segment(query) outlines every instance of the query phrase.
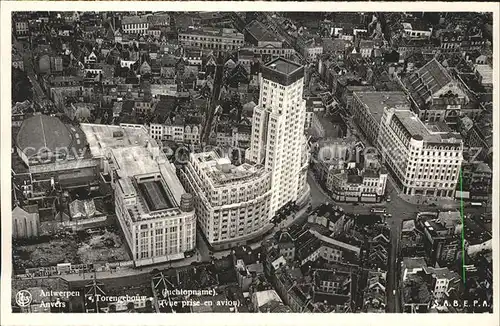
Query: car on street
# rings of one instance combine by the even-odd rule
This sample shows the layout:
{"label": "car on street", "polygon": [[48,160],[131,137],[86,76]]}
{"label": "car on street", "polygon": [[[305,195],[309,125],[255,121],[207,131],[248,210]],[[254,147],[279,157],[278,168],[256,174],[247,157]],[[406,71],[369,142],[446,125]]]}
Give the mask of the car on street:
{"label": "car on street", "polygon": [[385,213],[384,212],[383,217],[387,218],[391,218],[392,216],[393,215],[389,213]]}
{"label": "car on street", "polygon": [[389,197],[387,197],[386,201],[389,202],[391,202],[391,198]]}

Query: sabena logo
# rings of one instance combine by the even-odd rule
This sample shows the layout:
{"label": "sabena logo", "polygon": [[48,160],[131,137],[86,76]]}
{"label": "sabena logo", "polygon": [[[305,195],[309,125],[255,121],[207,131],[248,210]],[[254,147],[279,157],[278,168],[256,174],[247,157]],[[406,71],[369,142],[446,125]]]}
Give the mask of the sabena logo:
{"label": "sabena logo", "polygon": [[32,301],[32,296],[30,292],[26,290],[20,290],[22,291],[17,292],[15,299],[16,302],[19,307],[26,307],[30,305]]}

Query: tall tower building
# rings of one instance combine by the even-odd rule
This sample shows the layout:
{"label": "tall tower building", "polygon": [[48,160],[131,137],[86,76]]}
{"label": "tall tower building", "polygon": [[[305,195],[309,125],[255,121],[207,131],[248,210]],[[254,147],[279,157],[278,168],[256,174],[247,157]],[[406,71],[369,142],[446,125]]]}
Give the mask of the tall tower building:
{"label": "tall tower building", "polygon": [[254,108],[252,127],[251,145],[246,154],[247,160],[259,164],[263,164],[266,170],[270,172],[272,190],[270,210],[270,218],[287,202],[296,201],[299,205],[307,196],[309,189],[306,179],[309,154],[305,134],[306,101],[302,98],[304,82],[304,67],[291,61],[282,58],[278,58],[262,66],[259,105]]}

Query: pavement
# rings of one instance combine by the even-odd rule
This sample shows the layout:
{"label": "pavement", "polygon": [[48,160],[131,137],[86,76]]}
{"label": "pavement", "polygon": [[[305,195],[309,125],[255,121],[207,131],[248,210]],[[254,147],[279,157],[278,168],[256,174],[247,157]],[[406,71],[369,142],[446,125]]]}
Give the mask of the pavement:
{"label": "pavement", "polygon": [[400,194],[399,197],[403,200],[409,203],[416,204],[414,205],[420,204],[424,204],[424,203],[428,205],[433,204],[444,209],[456,209],[460,207],[460,201],[453,199],[436,198],[420,195],[408,195]]}
{"label": "pavement", "polygon": [[69,282],[72,282],[85,280],[89,280],[93,279],[95,274],[96,279],[103,280],[101,279],[117,278],[134,276],[143,274],[148,276],[154,269],[161,270],[171,268],[180,268],[188,266],[192,263],[199,261],[198,256],[197,254],[192,257],[177,261],[155,265],[137,268],[122,268],[116,271],[101,271],[93,273],[71,274],[57,275],[53,277],[59,277]]}

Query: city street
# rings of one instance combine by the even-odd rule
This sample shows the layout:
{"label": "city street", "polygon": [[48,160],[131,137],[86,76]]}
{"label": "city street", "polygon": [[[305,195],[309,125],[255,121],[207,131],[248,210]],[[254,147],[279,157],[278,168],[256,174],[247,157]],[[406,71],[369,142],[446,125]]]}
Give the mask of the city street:
{"label": "city street", "polygon": [[[397,278],[399,269],[397,264],[399,237],[401,232],[402,220],[414,218],[419,210],[419,206],[408,203],[400,198],[390,181],[387,185],[387,192],[392,201],[378,204],[384,206],[389,214],[392,214],[392,218],[387,219],[391,232],[391,247],[389,255],[389,263],[386,280],[387,312],[399,312],[399,288]],[[347,213],[354,214],[370,214],[370,209],[374,204],[362,204],[354,205],[347,203],[338,203],[332,200],[324,191],[315,179],[311,171],[308,175],[308,181],[311,187],[311,195],[313,208],[322,204],[328,202],[341,206]],[[393,290],[396,290],[396,295],[393,295]]]}
{"label": "city street", "polygon": [[12,45],[17,49],[19,53],[23,58],[24,69],[33,87],[33,103],[40,103],[47,98],[43,90],[39,84],[37,80],[36,74],[34,68],[33,58],[30,50],[30,46],[28,42],[21,42],[16,40]]}

